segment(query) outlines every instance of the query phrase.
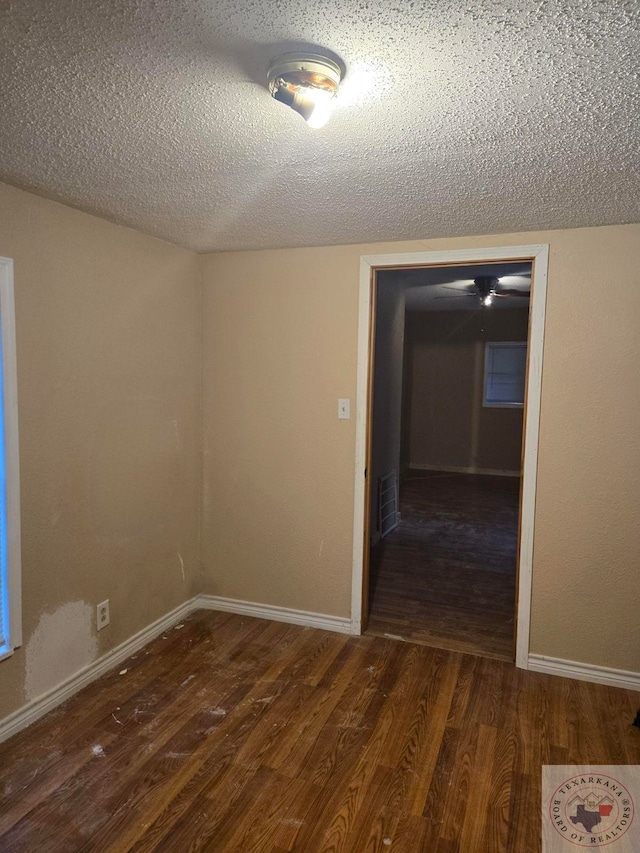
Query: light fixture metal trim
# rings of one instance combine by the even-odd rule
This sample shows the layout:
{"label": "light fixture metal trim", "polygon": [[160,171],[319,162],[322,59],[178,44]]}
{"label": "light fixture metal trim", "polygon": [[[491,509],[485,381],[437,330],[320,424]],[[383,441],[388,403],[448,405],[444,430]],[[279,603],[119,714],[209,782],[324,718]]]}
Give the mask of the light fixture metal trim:
{"label": "light fixture metal trim", "polygon": [[328,119],[332,100],[338,90],[343,71],[336,62],[318,54],[288,53],[273,59],[267,68],[267,80],[270,93],[277,100],[289,106],[301,115],[313,127],[321,127]]}

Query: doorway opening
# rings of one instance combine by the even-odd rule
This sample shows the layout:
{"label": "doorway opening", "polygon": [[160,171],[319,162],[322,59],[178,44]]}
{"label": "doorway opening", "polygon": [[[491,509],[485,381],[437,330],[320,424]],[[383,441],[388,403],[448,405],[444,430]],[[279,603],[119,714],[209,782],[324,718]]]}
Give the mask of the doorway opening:
{"label": "doorway opening", "polygon": [[512,661],[527,667],[537,452],[547,255],[546,245],[472,251],[362,257],[356,477],[356,500],[352,629]]}

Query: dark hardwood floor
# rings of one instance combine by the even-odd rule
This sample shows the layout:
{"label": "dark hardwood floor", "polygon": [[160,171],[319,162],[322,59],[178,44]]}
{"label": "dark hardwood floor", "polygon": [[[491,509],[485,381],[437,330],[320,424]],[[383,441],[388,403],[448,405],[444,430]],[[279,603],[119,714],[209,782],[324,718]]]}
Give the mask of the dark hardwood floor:
{"label": "dark hardwood floor", "polygon": [[232,853],[372,853],[389,850],[397,853],[539,853],[541,767],[543,763],[640,764],[640,732],[631,726],[639,694],[520,670],[503,662],[369,636],[353,637],[202,610],[0,747],[0,851],[26,853],[120,851],[222,851]]}
{"label": "dark hardwood floor", "polygon": [[412,471],[401,489],[401,524],[370,551],[370,603],[369,634],[397,636],[436,647],[512,661],[514,657],[515,592],[520,479],[507,477]]}

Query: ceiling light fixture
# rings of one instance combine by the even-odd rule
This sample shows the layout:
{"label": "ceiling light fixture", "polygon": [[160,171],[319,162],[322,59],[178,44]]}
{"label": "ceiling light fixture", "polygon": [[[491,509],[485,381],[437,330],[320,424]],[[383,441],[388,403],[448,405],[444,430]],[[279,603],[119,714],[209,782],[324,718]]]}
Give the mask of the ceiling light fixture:
{"label": "ceiling light fixture", "polygon": [[301,115],[312,128],[322,127],[329,118],[334,99],[342,76],[342,71],[338,64],[320,55],[289,53],[276,58],[270,63],[267,73],[269,91],[274,98],[290,107]]}
{"label": "ceiling light fixture", "polygon": [[488,307],[492,304],[494,296],[496,296],[496,290],[499,280],[496,276],[478,276],[474,281],[474,285],[482,306],[484,307]]}

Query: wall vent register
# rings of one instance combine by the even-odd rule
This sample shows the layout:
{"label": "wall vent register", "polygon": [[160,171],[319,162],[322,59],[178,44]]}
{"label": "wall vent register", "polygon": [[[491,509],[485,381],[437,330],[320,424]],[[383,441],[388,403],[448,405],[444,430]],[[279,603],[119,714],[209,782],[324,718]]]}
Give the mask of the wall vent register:
{"label": "wall vent register", "polygon": [[396,471],[387,474],[379,478],[378,487],[379,498],[378,501],[378,527],[381,538],[385,536],[395,528],[399,523],[398,500],[398,479]]}

